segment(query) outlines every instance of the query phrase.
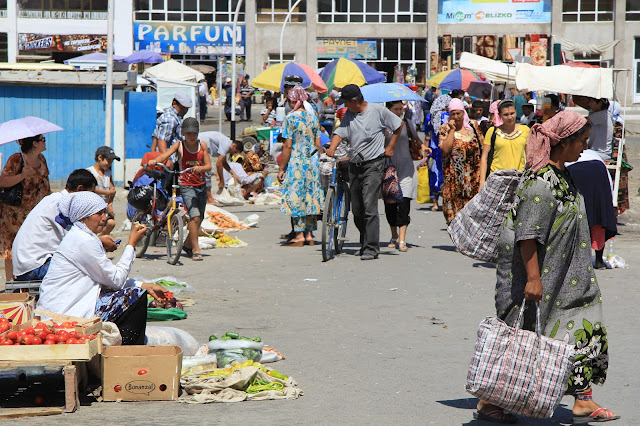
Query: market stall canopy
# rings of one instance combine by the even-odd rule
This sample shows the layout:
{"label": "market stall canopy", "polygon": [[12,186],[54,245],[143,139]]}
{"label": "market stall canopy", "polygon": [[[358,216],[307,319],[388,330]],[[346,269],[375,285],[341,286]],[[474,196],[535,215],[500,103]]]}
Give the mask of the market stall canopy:
{"label": "market stall canopy", "polygon": [[613,89],[613,69],[607,68],[591,68],[573,67],[561,65],[555,66],[535,66],[527,64],[517,64],[515,80],[518,90],[545,91],[600,98],[612,99],[614,94]]}
{"label": "market stall canopy", "polygon": [[[64,64],[72,66],[76,69],[83,70],[93,70],[102,68],[106,69],[107,61],[107,54],[99,52],[89,54],[80,56],[64,61]],[[114,71],[126,71],[128,68],[126,64],[116,63],[126,58],[122,56],[113,55],[114,65]]]}
{"label": "market stall canopy", "polygon": [[143,77],[148,78],[161,78],[180,81],[193,81],[197,82],[205,78],[204,74],[174,60],[170,60],[149,68],[143,73]]}
{"label": "market stall canopy", "polygon": [[407,87],[399,83],[378,83],[376,84],[363,86],[361,91],[365,101],[376,103],[381,103],[395,101],[417,101],[426,102],[426,100]]}
{"label": "market stall canopy", "polygon": [[114,61],[123,62],[127,64],[145,63],[150,64],[157,63],[161,63],[164,61],[162,57],[159,53],[151,51],[145,50],[140,51],[135,51],[130,55],[121,59],[114,59]]}
{"label": "market stall canopy", "polygon": [[342,88],[349,84],[354,84],[361,86],[368,84],[373,84],[386,82],[386,76],[364,62],[344,58],[340,58],[327,64],[320,73],[321,78],[326,84],[327,88],[332,89],[335,87]]}
{"label": "market stall canopy", "polygon": [[216,71],[216,68],[212,66],[204,64],[196,64],[192,65],[189,65],[189,67],[193,68],[193,69],[202,73],[205,74],[211,73]]}
{"label": "market stall canopy", "polygon": [[64,129],[39,117],[28,116],[18,119],[10,120],[0,124],[0,145],[16,141],[20,139],[31,137],[56,131],[60,131]]}
{"label": "market stall canopy", "polygon": [[327,93],[327,87],[321,77],[316,73],[314,69],[307,65],[296,62],[287,62],[281,64],[273,65],[254,78],[251,82],[252,86],[276,92],[284,92],[284,80],[286,76],[295,75],[300,76],[303,80],[302,85],[305,89],[311,87],[320,93]]}
{"label": "market stall canopy", "polygon": [[515,74],[515,68],[504,63],[467,52],[462,52],[459,63],[461,68],[470,70],[483,75],[487,79],[495,83],[513,83]]}

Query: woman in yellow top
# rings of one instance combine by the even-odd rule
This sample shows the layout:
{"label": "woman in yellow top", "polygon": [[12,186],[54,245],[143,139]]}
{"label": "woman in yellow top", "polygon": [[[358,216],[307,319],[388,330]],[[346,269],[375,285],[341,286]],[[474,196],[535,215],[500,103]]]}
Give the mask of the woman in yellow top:
{"label": "woman in yellow top", "polygon": [[[502,100],[498,105],[498,116],[494,127],[490,128],[484,136],[484,143],[480,166],[480,189],[484,185],[487,175],[496,171],[511,169],[524,170],[525,164],[525,152],[527,139],[530,129],[527,125],[516,124],[517,116],[515,104],[511,99]],[[489,164],[489,159],[494,132],[495,132],[495,140],[493,150],[493,159]]]}

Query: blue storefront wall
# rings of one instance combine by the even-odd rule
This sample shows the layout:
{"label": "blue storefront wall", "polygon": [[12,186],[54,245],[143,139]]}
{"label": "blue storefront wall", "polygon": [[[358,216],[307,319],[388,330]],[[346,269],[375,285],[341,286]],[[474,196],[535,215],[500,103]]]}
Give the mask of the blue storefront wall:
{"label": "blue storefront wall", "polygon": [[127,92],[125,95],[126,111],[125,118],[126,159],[141,159],[144,154],[150,151],[152,140],[151,136],[155,128],[156,120],[156,114],[157,92]]}
{"label": "blue storefront wall", "polygon": [[[49,169],[51,182],[64,184],[70,172],[78,168],[85,168],[94,164],[94,155],[96,148],[104,144],[104,115],[105,111],[104,92],[103,87],[33,86],[0,86],[0,122],[27,116],[35,116],[45,119],[62,127],[63,131],[46,134],[47,149],[44,153]],[[10,143],[0,146],[0,151],[3,155],[3,163],[13,153],[19,152],[18,143]]]}

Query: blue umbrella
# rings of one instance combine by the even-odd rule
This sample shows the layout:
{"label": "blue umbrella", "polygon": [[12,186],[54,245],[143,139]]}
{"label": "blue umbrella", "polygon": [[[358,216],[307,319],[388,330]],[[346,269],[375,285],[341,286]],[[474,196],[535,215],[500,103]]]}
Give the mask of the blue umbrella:
{"label": "blue umbrella", "polygon": [[147,63],[151,64],[156,63],[160,63],[164,62],[163,58],[159,53],[147,50],[143,50],[139,51],[136,51],[130,55],[122,59],[117,60],[128,64],[141,63]]}
{"label": "blue umbrella", "polygon": [[410,89],[403,85],[398,83],[379,83],[361,87],[361,91],[366,102],[381,103],[395,101],[419,101],[426,102],[426,100]]}

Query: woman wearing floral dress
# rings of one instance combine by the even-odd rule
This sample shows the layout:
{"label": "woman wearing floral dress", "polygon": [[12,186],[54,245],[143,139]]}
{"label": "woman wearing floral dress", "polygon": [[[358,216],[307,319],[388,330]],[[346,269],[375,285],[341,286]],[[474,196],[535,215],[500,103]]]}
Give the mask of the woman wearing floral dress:
{"label": "woman wearing floral dress", "polygon": [[45,136],[39,135],[20,140],[21,152],[11,155],[8,159],[0,177],[0,187],[5,188],[10,187],[22,182],[23,186],[23,193],[21,205],[13,206],[0,202],[0,257],[4,259],[6,279],[8,281],[13,279],[13,272],[11,251],[13,241],[20,227],[31,210],[38,204],[41,199],[50,194],[49,172],[45,158],[41,153],[46,150]]}
{"label": "woman wearing floral dress", "polygon": [[296,247],[314,244],[312,232],[317,229],[317,217],[324,203],[324,195],[321,187],[318,161],[313,159],[311,154],[316,148],[321,151],[320,138],[320,127],[318,119],[315,115],[306,111],[303,102],[309,98],[302,86],[296,86],[288,92],[288,100],[292,111],[286,116],[282,127],[285,140],[278,180],[283,183],[283,198],[282,209],[283,213],[292,217],[292,224],[296,235],[284,245]]}
{"label": "woman wearing floral dress", "polygon": [[443,212],[448,226],[454,217],[479,191],[479,176],[481,153],[481,147],[483,143],[483,139],[475,121],[470,121],[463,104],[459,99],[453,99],[449,104],[450,121],[440,127],[440,145],[443,155],[444,183],[442,191],[443,199]]}
{"label": "woman wearing floral dress", "polygon": [[[497,267],[496,308],[498,316],[508,324],[515,324],[524,299],[528,300],[522,329],[535,330],[536,309],[532,302],[539,302],[540,313],[540,328],[545,336],[576,345],[575,366],[570,376],[566,393],[575,397],[573,424],[581,424],[619,419],[614,413],[597,405],[592,399],[592,385],[605,383],[608,364],[608,341],[602,309],[602,298],[591,261],[590,233],[584,202],[564,164],[578,159],[582,151],[586,148],[591,126],[586,119],[574,112],[561,111],[543,124],[534,124],[528,139],[525,179],[519,191],[520,204],[507,215],[499,241],[499,259]],[[484,401],[480,401],[475,418],[504,423],[514,423],[517,418]]]}

